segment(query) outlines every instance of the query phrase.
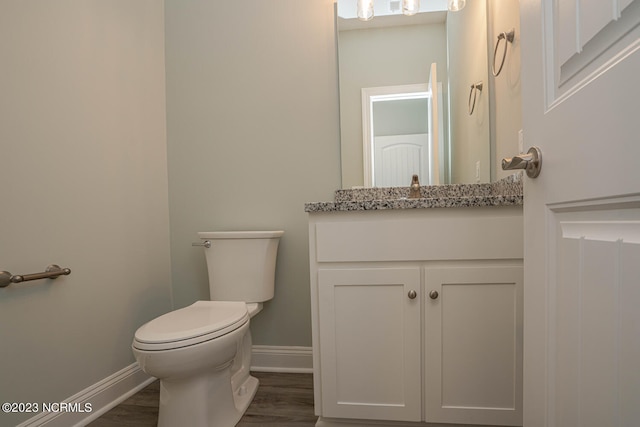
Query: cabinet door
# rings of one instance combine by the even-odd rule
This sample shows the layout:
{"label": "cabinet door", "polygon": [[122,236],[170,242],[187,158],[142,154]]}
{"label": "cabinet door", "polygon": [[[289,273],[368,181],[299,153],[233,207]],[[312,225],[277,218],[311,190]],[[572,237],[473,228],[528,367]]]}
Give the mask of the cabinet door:
{"label": "cabinet door", "polygon": [[522,338],[523,272],[520,266],[509,267],[491,266],[492,267],[426,268],[425,273],[425,392],[425,417],[427,422],[504,425],[522,425]]}
{"label": "cabinet door", "polygon": [[322,413],[324,417],[419,421],[421,417],[421,389],[420,268],[322,269],[318,270],[319,296],[319,321],[322,397]]}

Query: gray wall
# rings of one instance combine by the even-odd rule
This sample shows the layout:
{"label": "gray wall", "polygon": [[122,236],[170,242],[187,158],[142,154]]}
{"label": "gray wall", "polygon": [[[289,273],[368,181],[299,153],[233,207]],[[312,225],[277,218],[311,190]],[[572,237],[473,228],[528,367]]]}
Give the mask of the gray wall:
{"label": "gray wall", "polygon": [[[214,11],[211,1],[97,0],[43,2],[39,0],[6,0],[0,3],[0,94],[0,145],[4,165],[0,169],[0,251],[1,269],[23,274],[40,271],[53,262],[72,269],[72,275],[52,281],[39,281],[0,289],[0,401],[59,402],[133,363],[130,345],[135,329],[151,318],[209,296],[203,252],[190,246],[199,230],[284,229],[276,278],[276,296],[254,321],[254,344],[310,346],[310,318],[307,216],[303,210],[304,202],[330,199],[340,183],[337,75],[332,0],[252,0]],[[0,415],[0,425],[14,425],[33,414]]]}
{"label": "gray wall", "polygon": [[[501,158],[514,156],[518,151],[518,132],[522,127],[521,100],[519,0],[488,0],[470,2],[463,11],[449,14],[448,31],[450,51],[456,53],[450,55],[450,82],[456,81],[467,82],[449,87],[452,98],[451,111],[452,122],[451,129],[453,152],[453,183],[475,183],[475,162],[481,160],[481,182],[497,180],[513,174],[513,171],[501,171]],[[507,55],[503,69],[499,76],[493,77],[491,70],[497,34],[514,28],[516,36],[514,42],[507,45]],[[473,116],[468,116],[469,85],[480,77],[487,80]],[[485,24],[474,20],[486,19],[487,23],[487,37],[473,28],[480,28]],[[500,64],[504,46],[503,40],[497,54],[496,67]],[[490,155],[484,151],[485,141],[490,138]]]}
{"label": "gray wall", "polygon": [[307,213],[303,212],[304,202],[331,199],[340,182],[337,75],[333,20],[333,0],[252,0],[220,6],[219,2],[199,0],[165,0],[166,29],[167,121],[173,288],[176,309],[209,296],[205,258],[200,248],[191,247],[198,231],[217,230],[282,229],[286,232],[279,248],[275,297],[252,322],[254,344],[311,346]]}
{"label": "gray wall", "polygon": [[405,135],[427,133],[429,132],[428,120],[424,120],[428,115],[428,99],[422,98],[420,99],[414,99],[373,102],[373,117],[374,127],[373,132],[374,136],[384,136]]}
{"label": "gray wall", "polygon": [[[513,174],[513,171],[502,171],[501,166],[501,159],[505,157],[511,157],[518,153],[518,132],[522,127],[521,81],[520,76],[521,65],[520,52],[520,33],[519,0],[488,0],[488,7],[489,62],[489,68],[493,59],[493,52],[498,34],[504,31],[515,30],[515,38],[513,43],[509,43],[507,47],[507,54],[502,72],[496,78],[490,73],[491,85],[491,113],[492,158],[494,175],[492,179],[500,179]],[[498,53],[497,67],[502,57],[503,40]],[[532,144],[525,142],[524,147],[525,153]]]}
{"label": "gray wall", "polygon": [[[479,182],[489,182],[491,177],[490,126],[489,92],[487,52],[487,21],[486,0],[469,1],[463,11],[448,13],[447,30],[449,49],[449,71],[451,163],[451,184],[476,183],[476,162],[480,162]],[[473,115],[469,115],[469,103],[470,85],[483,81],[483,89],[476,98],[476,104]]]}
{"label": "gray wall", "polygon": [[[171,309],[165,120],[163,6],[158,0],[55,0],[3,0],[0,4],[0,159],[0,269],[17,274],[36,273],[52,262],[71,269],[73,274],[51,281],[34,281],[0,289],[0,402],[59,402],[135,362],[130,347],[134,331],[144,322]],[[0,425],[11,426],[36,414],[0,414]]]}

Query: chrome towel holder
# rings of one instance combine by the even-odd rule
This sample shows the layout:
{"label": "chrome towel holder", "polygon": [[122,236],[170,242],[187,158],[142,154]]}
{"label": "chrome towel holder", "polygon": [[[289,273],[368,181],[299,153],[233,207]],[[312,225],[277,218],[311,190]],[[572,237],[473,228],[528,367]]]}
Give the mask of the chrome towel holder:
{"label": "chrome towel holder", "polygon": [[43,279],[54,279],[62,275],[69,275],[72,271],[68,268],[62,268],[54,263],[46,267],[45,272],[22,275],[13,275],[6,271],[0,271],[0,288],[5,287],[13,283],[19,283],[27,281]]}
{"label": "chrome towel holder", "polygon": [[[507,32],[503,32],[498,35],[494,51],[492,69],[493,76],[496,77],[501,73],[506,58],[508,43],[513,43],[515,36],[515,29],[511,29],[511,30]],[[499,67],[496,72],[496,57],[501,40],[505,40],[503,53],[501,62]]]}
{"label": "chrome towel holder", "polygon": [[483,88],[483,83],[484,82],[480,81],[471,85],[468,103],[468,111],[469,115],[472,115],[475,109],[477,97],[478,92],[481,92]]}

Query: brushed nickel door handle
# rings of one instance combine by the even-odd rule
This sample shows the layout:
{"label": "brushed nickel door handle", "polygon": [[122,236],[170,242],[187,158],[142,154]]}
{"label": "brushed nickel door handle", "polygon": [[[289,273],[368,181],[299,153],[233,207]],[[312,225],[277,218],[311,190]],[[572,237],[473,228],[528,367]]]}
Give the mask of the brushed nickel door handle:
{"label": "brushed nickel door handle", "polygon": [[536,178],[540,173],[542,162],[542,155],[541,150],[537,147],[531,147],[527,154],[523,154],[509,158],[502,159],[502,170],[515,170],[524,169],[530,178]]}

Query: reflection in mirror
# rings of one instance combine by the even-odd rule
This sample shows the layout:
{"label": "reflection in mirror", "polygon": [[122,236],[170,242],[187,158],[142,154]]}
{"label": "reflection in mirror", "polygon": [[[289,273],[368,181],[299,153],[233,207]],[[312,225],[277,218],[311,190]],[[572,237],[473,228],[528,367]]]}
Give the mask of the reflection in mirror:
{"label": "reflection in mirror", "polygon": [[[500,33],[504,25],[517,26],[515,48],[519,34],[518,0],[473,0],[460,12],[447,12],[447,0],[421,1],[421,13],[409,16],[382,16],[395,13],[394,8],[401,2],[374,0],[374,19],[366,22],[350,19],[349,14],[355,15],[356,0],[337,0],[337,27],[339,66],[342,173],[343,189],[357,186],[382,185],[373,178],[368,183],[366,176],[375,170],[375,150],[370,160],[366,159],[365,141],[361,90],[367,88],[428,83],[431,63],[436,63],[443,94],[440,115],[443,124],[440,130],[440,176],[439,183],[464,183],[485,182],[503,177],[492,168],[500,151],[517,149],[517,134],[521,121],[519,110],[519,59],[516,53],[506,64],[512,74],[501,82],[490,79],[489,58],[493,52],[493,32]],[[476,100],[473,114],[469,116],[469,98],[471,86],[481,81],[483,90],[474,93]],[[497,114],[497,106],[489,104],[504,98],[508,100],[508,108]],[[401,185],[408,185],[412,176],[408,173]],[[424,184],[431,181],[423,173],[419,173]]]}
{"label": "reflection in mirror", "polygon": [[466,183],[489,182],[491,177],[490,132],[489,78],[488,65],[487,21],[487,1],[474,0],[467,3],[462,11],[449,13],[447,21],[447,39],[449,46],[449,60],[448,64],[450,112],[451,183]]}
{"label": "reflection in mirror", "polygon": [[429,172],[429,152],[428,123],[425,119],[428,113],[428,94],[426,85],[408,85],[377,88],[362,88],[364,179],[365,187],[407,186],[407,177],[416,174],[424,178]]}
{"label": "reflection in mirror", "polygon": [[[435,185],[445,182],[444,176],[448,167],[443,163],[447,153],[441,146],[439,129],[444,128],[440,107],[442,100],[441,84],[437,83],[435,72],[436,65],[432,64],[432,82],[428,85],[424,84],[369,88],[362,88],[364,181],[366,187],[407,186],[407,176],[419,175],[423,184]],[[438,86],[433,90],[431,84]]]}

